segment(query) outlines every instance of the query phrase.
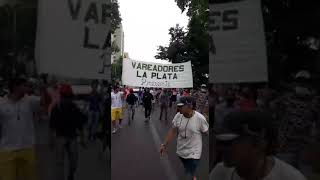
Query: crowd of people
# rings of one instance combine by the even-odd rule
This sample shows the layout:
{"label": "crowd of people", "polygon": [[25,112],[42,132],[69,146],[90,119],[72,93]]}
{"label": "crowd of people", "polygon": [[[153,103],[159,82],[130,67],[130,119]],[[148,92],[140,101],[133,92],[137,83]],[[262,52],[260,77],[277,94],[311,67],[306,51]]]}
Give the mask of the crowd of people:
{"label": "crowd of people", "polygon": [[196,100],[195,104],[197,104],[196,109],[197,110],[208,118],[209,114],[209,102],[208,93],[206,85],[202,85],[201,88],[195,90],[191,89],[177,89],[155,88],[137,88],[135,92],[133,88],[127,87],[122,87],[117,85],[113,87],[111,94],[111,107],[112,111],[111,113],[113,129],[111,133],[115,133],[122,128],[122,123],[125,113],[127,112],[129,119],[129,126],[134,119],[135,113],[135,109],[140,106],[144,107],[145,119],[146,123],[150,121],[152,111],[156,108],[160,108],[160,112],[159,121],[164,119],[167,125],[169,121],[168,116],[168,108],[176,108],[177,101],[178,103],[181,97],[193,96]]}
{"label": "crowd of people", "polygon": [[[318,161],[316,157],[315,151],[310,151],[310,147],[318,146],[319,142],[319,134],[320,106],[319,91],[316,84],[312,83],[309,73],[303,72],[299,72],[292,83],[285,88],[271,88],[267,84],[251,85],[214,85],[210,87],[210,116],[215,117],[210,119],[212,139],[216,141],[210,145],[214,151],[213,162],[210,167],[214,169],[211,175],[211,179],[251,179],[257,176],[261,179],[267,180],[276,179],[305,179],[300,172],[307,174],[306,169],[307,166],[319,167]],[[227,134],[224,129],[229,129]],[[219,162],[224,162],[224,166]],[[252,142],[247,140],[251,138]]]}
{"label": "crowd of people", "polygon": [[[160,147],[161,156],[166,150],[172,139],[177,138],[177,154],[184,166],[187,174],[196,180],[195,173],[201,156],[202,146],[202,134],[206,134],[210,125],[211,139],[214,139],[212,146],[213,153],[211,179],[255,179],[265,177],[265,180],[293,177],[297,180],[305,180],[305,167],[309,165],[319,168],[316,152],[310,147],[319,147],[320,133],[319,127],[320,111],[320,104],[319,89],[311,82],[307,73],[298,73],[292,83],[286,88],[277,89],[264,84],[241,85],[242,84],[201,86],[197,89],[173,89],[143,88],[135,89],[116,85],[112,88],[107,84],[103,84],[98,81],[92,81],[90,94],[80,99],[85,102],[85,106],[81,108],[77,102],[79,98],[74,93],[71,84],[52,80],[48,83],[36,83],[21,77],[10,80],[8,84],[8,93],[0,98],[0,163],[1,179],[8,180],[14,180],[19,175],[28,179],[37,179],[35,129],[34,124],[35,120],[48,121],[50,132],[49,145],[55,150],[57,173],[63,180],[64,174],[64,153],[68,153],[68,180],[73,180],[77,169],[79,154],[78,144],[85,148],[89,142],[101,141],[103,150],[110,149],[110,134],[118,132],[123,126],[123,120],[127,116],[129,125],[134,122],[137,107],[143,106],[144,110],[145,123],[150,122],[152,113],[155,108],[159,108],[159,121],[164,121],[167,125],[171,120],[167,110],[177,108],[172,122],[172,126],[164,142]],[[17,168],[21,173],[17,174]]]}
{"label": "crowd of people", "polygon": [[[115,86],[111,94],[111,98],[113,133],[117,133],[119,129],[123,128],[123,121],[125,117],[125,112],[127,112],[128,125],[130,126],[134,120],[137,107],[142,107],[144,110],[144,122],[148,124],[152,120],[158,120],[166,125],[171,125],[168,133],[160,147],[160,155],[163,156],[167,150],[167,148],[175,138],[177,142],[176,153],[184,167],[186,178],[196,180],[196,171],[200,161],[202,153],[202,135],[208,135],[209,125],[208,121],[209,111],[208,93],[206,85],[203,85],[197,89],[178,89],[140,88],[135,90],[129,87],[121,88],[119,86]],[[160,118],[156,117],[151,118],[151,114],[155,111],[156,108]],[[173,112],[174,116],[172,118],[171,116]],[[141,121],[142,119],[136,119]]]}
{"label": "crowd of people", "polygon": [[[100,82],[94,80],[91,85],[91,91],[86,97],[81,100],[85,102],[85,107],[81,108],[77,102],[79,98],[74,92],[71,84],[64,82],[59,82],[53,79],[46,83],[45,81],[39,82],[21,77],[10,79],[8,85],[8,93],[0,99],[0,179],[5,180],[15,180],[21,178],[31,180],[39,179],[37,147],[38,143],[36,137],[35,123],[43,123],[48,125],[50,137],[46,142],[53,151],[55,156],[55,168],[57,179],[64,180],[66,175],[68,180],[73,180],[78,166],[79,152],[79,145],[86,149],[88,143],[100,140],[102,145],[102,150],[106,152],[108,145],[110,147],[110,139],[108,134],[110,127],[109,104],[110,101],[108,87],[102,89],[98,92],[97,88]],[[65,173],[65,158],[68,158],[68,162],[67,173]]]}

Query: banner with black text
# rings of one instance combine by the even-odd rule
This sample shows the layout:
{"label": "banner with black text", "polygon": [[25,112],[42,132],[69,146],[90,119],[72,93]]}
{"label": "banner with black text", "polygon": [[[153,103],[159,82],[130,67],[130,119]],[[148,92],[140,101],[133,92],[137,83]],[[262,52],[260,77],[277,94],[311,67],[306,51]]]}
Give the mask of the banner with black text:
{"label": "banner with black text", "polygon": [[171,64],[164,64],[145,62],[139,61],[135,61],[128,59],[124,59],[123,61],[122,80],[122,84],[135,87],[145,87],[168,88],[193,88],[193,78],[192,71],[191,62]]}
{"label": "banner with black text", "polygon": [[101,0],[97,1],[93,0],[39,0],[38,9],[38,24],[36,46],[36,62],[40,73],[45,73],[74,78],[99,79],[111,79],[111,24],[110,20],[111,8],[111,0]]}
{"label": "banner with black text", "polygon": [[209,30],[210,36],[210,83],[232,83],[255,82],[264,82],[268,81],[267,59],[266,50],[266,44],[264,32],[264,27],[260,0],[238,0],[233,2],[223,3],[216,3],[210,4]]}

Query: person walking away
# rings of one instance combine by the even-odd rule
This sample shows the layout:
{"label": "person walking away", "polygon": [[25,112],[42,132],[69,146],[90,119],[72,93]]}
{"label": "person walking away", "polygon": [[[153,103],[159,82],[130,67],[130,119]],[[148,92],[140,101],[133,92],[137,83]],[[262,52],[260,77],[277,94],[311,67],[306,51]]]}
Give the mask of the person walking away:
{"label": "person walking away", "polygon": [[112,132],[113,134],[117,132],[118,128],[117,126],[119,121],[119,127],[121,126],[120,123],[122,120],[123,119],[122,114],[123,114],[122,111],[123,110],[122,107],[123,107],[122,103],[122,97],[119,91],[119,87],[114,87],[114,89],[112,93],[111,94],[111,117],[113,128]]}
{"label": "person walking away", "polygon": [[96,137],[99,127],[99,122],[101,115],[101,111],[102,97],[100,93],[98,91],[98,83],[97,81],[93,81],[91,85],[92,90],[88,98],[88,121],[89,119],[88,126],[88,131],[89,135],[88,137],[89,141],[95,141],[97,137],[97,135]]}
{"label": "person walking away", "polygon": [[128,105],[128,110],[127,108],[128,113],[128,117],[129,119],[128,123],[129,125],[132,123],[130,122],[134,120],[135,110],[135,106],[138,99],[134,93],[133,89],[131,88],[129,91],[129,95],[127,97],[126,101]]}
{"label": "person walking away", "polygon": [[297,169],[275,157],[278,143],[277,141],[278,133],[277,127],[270,114],[255,110],[250,112],[234,112],[229,114],[224,121],[223,128],[217,129],[215,131],[216,147],[223,154],[221,154],[223,161],[215,166],[215,168],[211,171],[209,179],[212,180],[282,180],[286,179],[295,180],[307,180]]}
{"label": "person walking away", "polygon": [[168,120],[168,107],[170,99],[169,100],[169,95],[166,89],[163,89],[163,90],[159,97],[160,109],[160,115],[159,119],[161,122],[162,118],[164,112],[165,114],[165,121],[167,124]]}
{"label": "person walking away", "polygon": [[151,118],[152,102],[154,98],[153,97],[149,90],[150,89],[145,89],[145,91],[143,97],[143,102],[145,110],[145,122],[149,122]]}
{"label": "person walking away", "polygon": [[4,97],[0,102],[0,180],[16,180],[21,179],[34,180],[38,180],[35,146],[35,138],[34,113],[40,112],[40,105],[41,97],[31,96],[26,96],[26,84],[27,80],[23,78],[17,77],[9,81],[9,94]]}
{"label": "person walking away", "polygon": [[198,112],[194,110],[195,101],[194,98],[189,96],[190,97],[184,97],[180,99],[180,102],[178,102],[180,113],[177,113],[172,122],[172,128],[170,129],[164,142],[160,147],[160,155],[163,156],[166,151],[168,146],[173,140],[177,135],[177,154],[182,163],[184,167],[187,178],[184,179],[191,179],[195,180],[197,179],[195,174],[201,158],[202,150],[202,134],[208,135],[209,124],[203,115]]}
{"label": "person walking away", "polygon": [[172,94],[170,99],[170,103],[175,105],[177,101],[177,93],[176,89],[172,89]]}
{"label": "person walking away", "polygon": [[51,146],[55,149],[56,157],[56,169],[57,179],[64,180],[65,174],[64,169],[65,171],[65,154],[67,154],[68,159],[69,163],[67,175],[67,180],[73,180],[78,166],[79,152],[77,139],[80,135],[81,145],[84,146],[84,127],[86,120],[85,116],[73,101],[73,92],[71,86],[67,84],[63,84],[60,91],[61,98],[60,102],[54,107],[51,114],[50,123],[50,128],[52,139]]}

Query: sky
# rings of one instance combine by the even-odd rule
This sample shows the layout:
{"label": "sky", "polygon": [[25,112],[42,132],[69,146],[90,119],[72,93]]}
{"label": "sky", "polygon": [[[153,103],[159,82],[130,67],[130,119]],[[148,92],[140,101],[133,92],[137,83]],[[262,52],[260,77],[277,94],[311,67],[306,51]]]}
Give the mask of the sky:
{"label": "sky", "polygon": [[180,24],[180,26],[187,27],[188,22],[188,18],[184,12],[182,15],[181,11],[176,4],[174,0],[118,0],[120,8],[120,12],[122,20],[123,29],[124,33],[124,51],[129,53],[129,57],[134,60],[143,61],[153,62],[158,63],[165,63],[165,61],[155,59],[154,57],[157,53],[157,47],[160,45],[166,46],[169,44],[170,36],[168,33],[170,27],[174,27],[176,24]]}

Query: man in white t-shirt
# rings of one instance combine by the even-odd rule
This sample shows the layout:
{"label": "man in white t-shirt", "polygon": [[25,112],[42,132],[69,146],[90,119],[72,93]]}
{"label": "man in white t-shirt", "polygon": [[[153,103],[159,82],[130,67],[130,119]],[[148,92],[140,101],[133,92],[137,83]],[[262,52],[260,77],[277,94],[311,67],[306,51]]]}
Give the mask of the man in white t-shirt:
{"label": "man in white t-shirt", "polygon": [[113,129],[112,133],[116,133],[118,128],[117,127],[117,123],[119,120],[119,127],[121,127],[121,122],[123,118],[123,93],[122,95],[119,91],[119,87],[115,87],[113,92],[111,94],[111,117],[113,128]]}
{"label": "man in white t-shirt", "polygon": [[189,177],[192,177],[192,179],[196,180],[195,172],[200,161],[201,156],[202,152],[202,134],[208,134],[209,125],[204,116],[198,112],[194,110],[195,100],[190,96],[181,98],[179,103],[176,105],[180,106],[179,111],[176,115],[173,120],[173,125],[169,132],[165,141],[160,148],[160,152],[162,156],[166,150],[169,143],[177,136],[177,152],[176,152],[184,166],[186,175]]}
{"label": "man in white t-shirt", "polygon": [[[0,101],[0,180],[15,180],[21,178],[31,180],[37,179],[36,160],[35,145],[34,118],[34,113],[39,112],[40,110],[40,97],[30,96],[26,96],[26,80],[22,78],[18,78],[11,80],[9,86],[10,92],[7,97],[6,97]],[[17,172],[21,172],[18,175]]]}
{"label": "man in white t-shirt", "polygon": [[258,111],[252,111],[250,112],[233,112],[226,116],[223,125],[220,129],[215,129],[216,148],[222,156],[223,162],[218,164],[212,171],[210,175],[210,180],[288,180],[307,180],[300,172],[290,165],[274,157],[276,148],[277,147],[278,131],[273,120],[268,114]]}

